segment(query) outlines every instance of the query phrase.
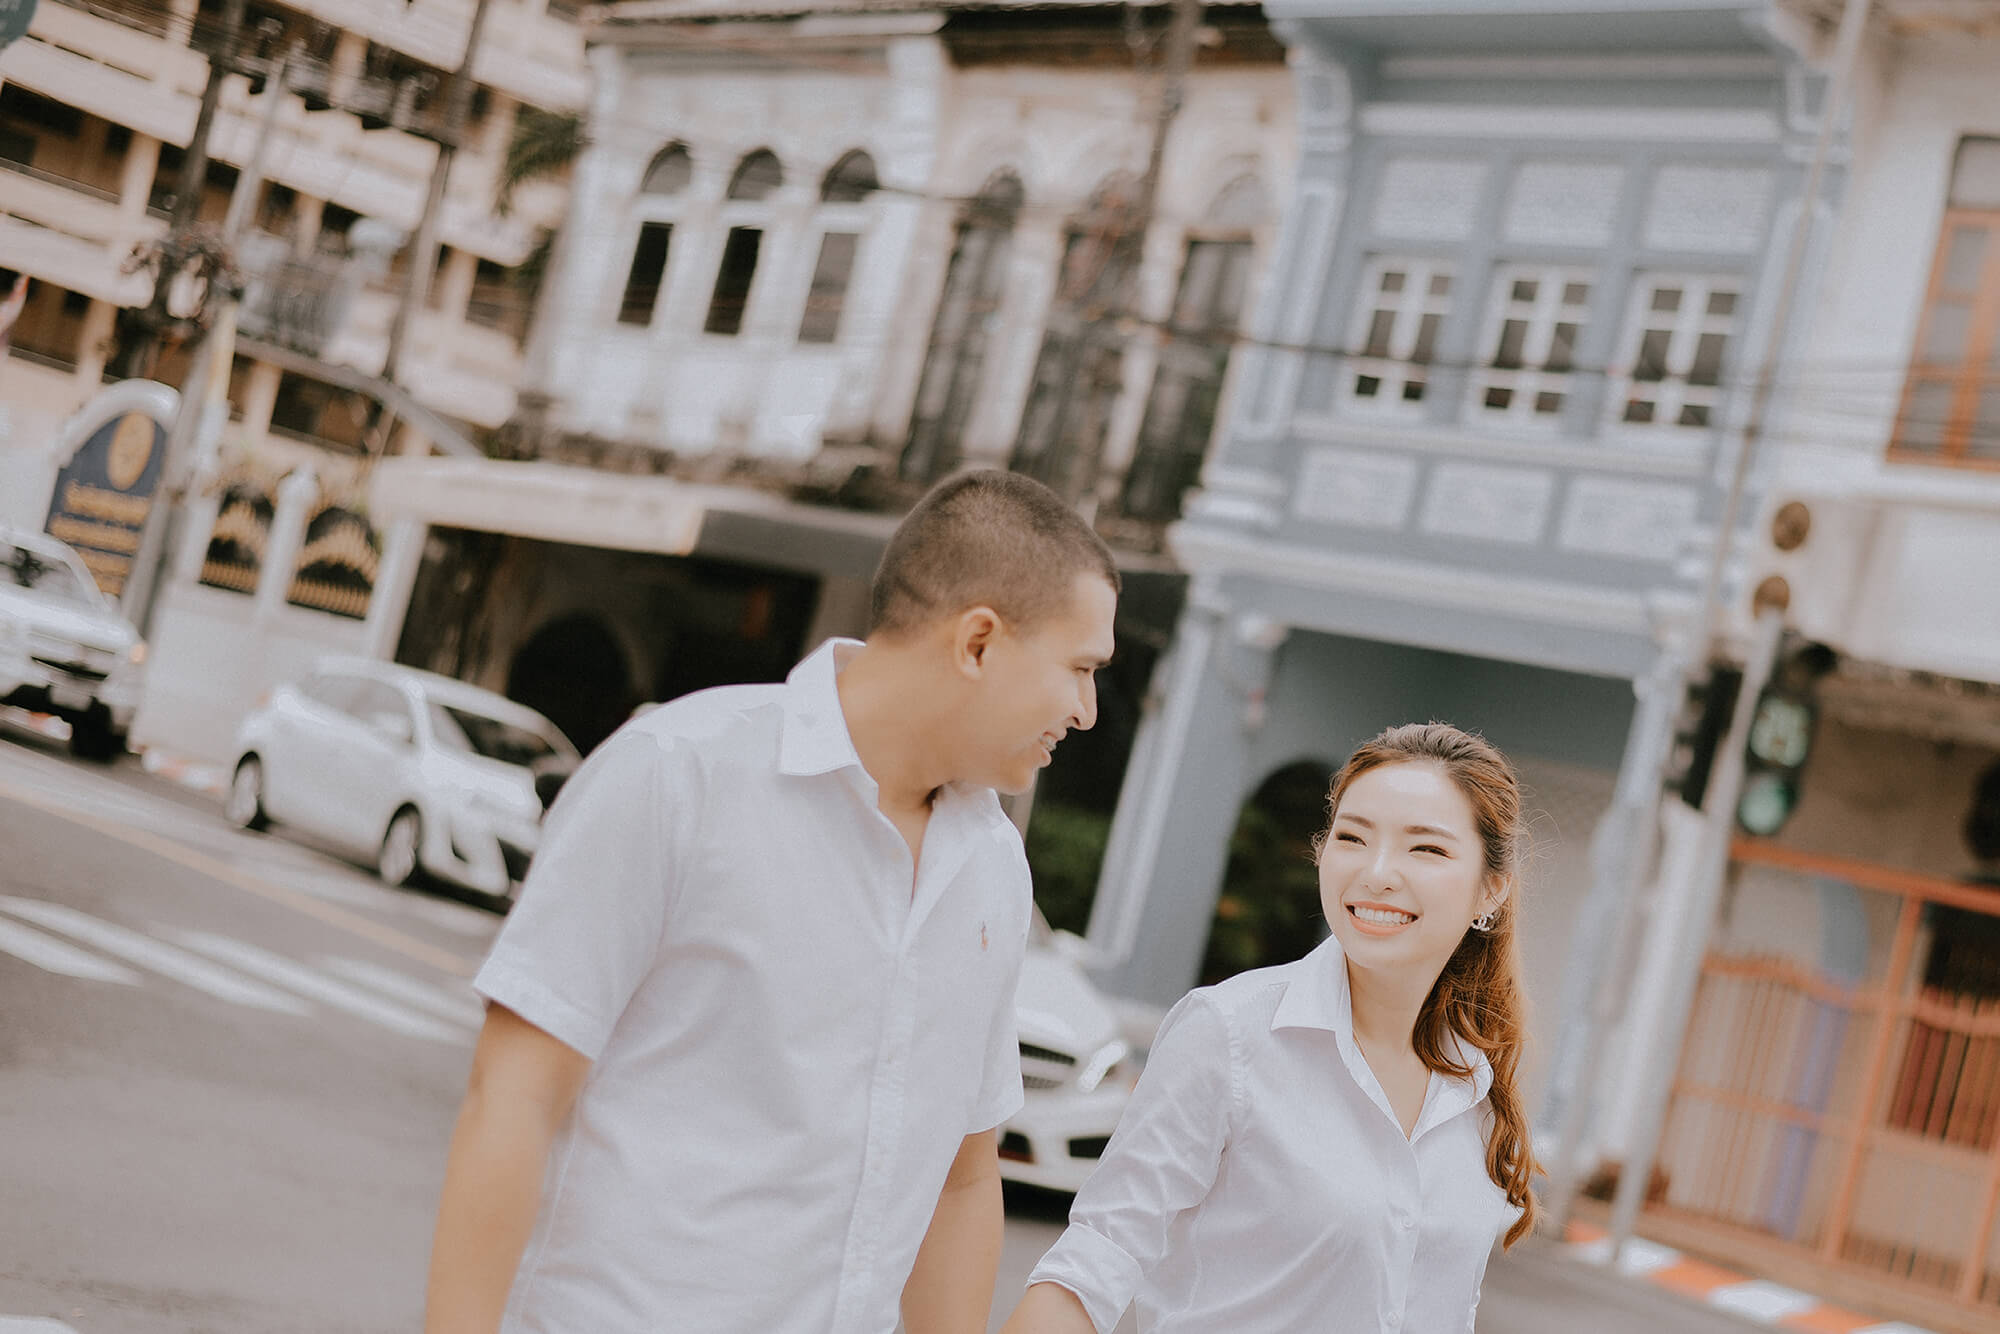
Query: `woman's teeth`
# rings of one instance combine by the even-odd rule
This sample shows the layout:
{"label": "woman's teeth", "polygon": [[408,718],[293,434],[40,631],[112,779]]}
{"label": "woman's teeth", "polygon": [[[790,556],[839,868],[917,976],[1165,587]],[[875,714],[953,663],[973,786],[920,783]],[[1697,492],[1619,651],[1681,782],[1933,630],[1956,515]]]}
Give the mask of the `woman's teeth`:
{"label": "woman's teeth", "polygon": [[1394,926],[1402,925],[1415,920],[1415,915],[1394,909],[1365,907],[1350,905],[1350,911],[1360,920],[1375,924]]}

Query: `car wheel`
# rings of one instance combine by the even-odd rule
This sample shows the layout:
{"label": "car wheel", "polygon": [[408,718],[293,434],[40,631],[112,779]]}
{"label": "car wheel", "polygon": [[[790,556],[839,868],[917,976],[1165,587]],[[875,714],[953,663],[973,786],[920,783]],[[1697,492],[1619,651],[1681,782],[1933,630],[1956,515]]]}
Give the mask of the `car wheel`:
{"label": "car wheel", "polygon": [[225,816],[235,825],[246,830],[261,831],[269,826],[269,817],[262,804],[261,762],[253,756],[244,758],[236,768],[225,800]]}
{"label": "car wheel", "polygon": [[104,763],[114,760],[123,746],[123,737],[112,728],[108,715],[100,710],[94,710],[71,723],[70,751],[78,758]]}
{"label": "car wheel", "polygon": [[392,817],[382,842],[378,859],[378,872],[383,882],[396,887],[406,887],[414,884],[420,875],[420,850],[422,838],[422,823],[418,810],[405,805]]}

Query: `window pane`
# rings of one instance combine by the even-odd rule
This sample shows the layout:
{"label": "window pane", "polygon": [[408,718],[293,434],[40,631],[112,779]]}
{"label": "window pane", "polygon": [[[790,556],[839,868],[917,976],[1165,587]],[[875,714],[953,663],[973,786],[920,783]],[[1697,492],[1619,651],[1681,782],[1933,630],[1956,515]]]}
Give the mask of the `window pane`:
{"label": "window pane", "polygon": [[1535,301],[1540,287],[1535,280],[1517,280],[1512,283],[1510,299],[1515,302],[1530,303]]}
{"label": "window pane", "polygon": [[1590,289],[1590,283],[1574,283],[1565,284],[1562,298],[1563,304],[1567,306],[1580,306],[1588,304]]}
{"label": "window pane", "polygon": [[1442,317],[1435,313],[1424,315],[1420,321],[1417,339],[1411,357],[1412,362],[1428,363],[1433,357],[1435,343]]}
{"label": "window pane", "polygon": [[868,195],[879,188],[875,166],[871,157],[865,151],[855,150],[845,155],[828,173],[822,184],[822,200],[833,203],[852,203],[864,201]]}
{"label": "window pane", "polygon": [[1648,329],[1643,336],[1633,372],[1634,379],[1649,382],[1658,381],[1665,378],[1670,335],[1666,330]]}
{"label": "window pane", "polygon": [[1428,295],[1435,298],[1447,297],[1451,292],[1452,278],[1450,274],[1441,273],[1432,275],[1428,284]]}
{"label": "window pane", "polygon": [[1964,358],[1970,329],[1971,309],[1969,301],[1940,299],[1931,308],[1929,321],[1919,355],[1921,361],[1933,365],[1956,365]]}
{"label": "window pane", "polygon": [[1354,395],[1359,398],[1373,398],[1378,394],[1381,384],[1380,377],[1369,375],[1361,375],[1356,377],[1354,389]]}
{"label": "window pane", "polygon": [[1711,386],[1719,383],[1726,340],[1725,334],[1706,333],[1701,335],[1697,343],[1694,359],[1688,375],[1689,384]]}
{"label": "window pane", "polygon": [[1565,400],[1564,393],[1544,391],[1537,394],[1534,407],[1535,413],[1543,415],[1552,415],[1560,412]]}
{"label": "window pane", "polygon": [[664,223],[643,223],[641,228],[621,300],[618,323],[643,326],[651,323],[668,255],[672,225]]}
{"label": "window pane", "polygon": [[1379,290],[1384,293],[1398,293],[1402,291],[1405,283],[1405,274],[1400,271],[1391,270],[1383,273]]}
{"label": "window pane", "polygon": [[835,339],[858,244],[857,234],[829,232],[823,238],[799,333],[799,341],[809,343],[832,343]]}
{"label": "window pane", "polygon": [[1408,380],[1403,387],[1402,396],[1405,401],[1415,402],[1421,401],[1424,395],[1425,385],[1422,380]]}
{"label": "window pane", "polygon": [[1574,350],[1580,328],[1576,323],[1560,322],[1555,325],[1547,358],[1545,362],[1545,369],[1552,372],[1568,372],[1573,366]]}
{"label": "window pane", "polygon": [[1484,401],[1485,406],[1490,409],[1503,410],[1509,407],[1513,398],[1513,390],[1505,387],[1495,386],[1487,389],[1485,394]]}
{"label": "window pane", "polygon": [[1623,420],[1628,423],[1650,423],[1654,418],[1654,404],[1648,400],[1632,399],[1626,404],[1623,415]]}
{"label": "window pane", "polygon": [[1372,318],[1363,354],[1372,357],[1388,357],[1390,350],[1390,344],[1395,322],[1395,311],[1376,311]]}
{"label": "window pane", "polygon": [[733,226],[729,231],[710,306],[704,326],[705,332],[732,337],[741,330],[761,243],[762,229]]}
{"label": "window pane", "polygon": [[1680,426],[1704,427],[1709,424],[1709,409],[1706,405],[1686,404],[1680,410],[1677,421]]}
{"label": "window pane", "polygon": [[1962,225],[1954,228],[1946,249],[1941,280],[1944,290],[1957,293],[1970,293],[1976,291],[1990,233],[1987,228],[1975,225]]}
{"label": "window pane", "polygon": [[1897,446],[1902,449],[1930,453],[1941,449],[1954,398],[1953,385],[1948,381],[1932,380],[1919,382],[1912,387],[1905,403],[1897,437]]}
{"label": "window pane", "polygon": [[685,146],[676,144],[661,151],[648,167],[641,184],[641,194],[669,196],[680,193],[690,183],[692,172],[691,156]]}
{"label": "window pane", "polygon": [[727,192],[727,199],[756,201],[765,199],[782,184],[782,168],[778,158],[768,150],[757,150],[742,159],[732,177]]}
{"label": "window pane", "polygon": [[1493,359],[1493,365],[1499,369],[1519,369],[1522,364],[1523,350],[1528,330],[1528,324],[1526,320],[1510,319],[1503,323],[1498,344]]}
{"label": "window pane", "polygon": [[1655,290],[1650,309],[1656,312],[1674,312],[1679,310],[1682,294],[1679,288],[1663,287]]}
{"label": "window pane", "polygon": [[1737,294],[1729,291],[1715,291],[1710,293],[1706,305],[1706,313],[1711,316],[1726,317],[1734,314],[1737,302]]}

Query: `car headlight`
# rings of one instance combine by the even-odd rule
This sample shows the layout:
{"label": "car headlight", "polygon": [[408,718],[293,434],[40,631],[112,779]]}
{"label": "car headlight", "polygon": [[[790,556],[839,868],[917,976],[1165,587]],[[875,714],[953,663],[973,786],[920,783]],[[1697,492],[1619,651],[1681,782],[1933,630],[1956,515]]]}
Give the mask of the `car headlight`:
{"label": "car headlight", "polygon": [[1079,1090],[1086,1093],[1094,1091],[1120,1062],[1129,1054],[1129,1045],[1122,1040],[1115,1039],[1100,1048],[1080,1070],[1077,1080]]}
{"label": "car headlight", "polygon": [[126,660],[132,666],[137,667],[143,665],[148,655],[148,644],[142,640],[134,643],[127,651]]}

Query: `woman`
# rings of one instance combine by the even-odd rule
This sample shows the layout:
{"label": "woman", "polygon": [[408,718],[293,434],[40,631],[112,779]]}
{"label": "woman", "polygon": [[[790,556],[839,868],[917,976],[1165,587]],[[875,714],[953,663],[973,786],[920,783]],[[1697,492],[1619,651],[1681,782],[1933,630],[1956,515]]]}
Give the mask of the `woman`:
{"label": "woman", "polygon": [[1135,1298],[1145,1334],[1435,1334],[1470,1330],[1487,1256],[1502,1227],[1509,1246],[1533,1228],[1532,1159],[1516,1078],[1523,1032],[1515,930],[1521,824],[1519,784],[1507,760],[1486,741],[1442,724],[1394,727],[1357,749],[1331,785],[1329,824],[1316,843],[1321,895],[1333,935],[1301,961],[1242,974],[1186,996],[1166,1018],[1133,1098],[1098,1168],[1075,1200],[1068,1229],[1039,1265],[1004,1334],[1107,1334]]}

